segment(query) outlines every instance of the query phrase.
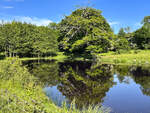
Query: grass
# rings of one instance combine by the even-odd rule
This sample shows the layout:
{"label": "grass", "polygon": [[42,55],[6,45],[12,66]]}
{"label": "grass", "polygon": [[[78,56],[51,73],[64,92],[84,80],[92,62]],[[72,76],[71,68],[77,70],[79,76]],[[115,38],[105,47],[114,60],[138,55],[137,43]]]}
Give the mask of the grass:
{"label": "grass", "polygon": [[[68,59],[68,56],[64,55],[64,53],[63,52],[59,52],[58,51],[57,56],[43,57],[37,58],[39,57],[27,57],[19,58],[20,61],[33,60],[56,60],[60,62],[62,62],[67,59]],[[4,58],[8,60],[12,60],[15,58],[11,57],[6,57],[8,58]],[[5,59],[3,59],[3,60],[4,60]]]}
{"label": "grass", "polygon": [[[68,54],[69,55],[65,55],[64,52],[57,52],[57,56],[42,57],[38,58],[39,57],[27,57],[19,58],[20,61],[25,61],[29,60],[27,61],[32,60],[56,60],[60,62],[62,62],[66,60],[70,60],[81,61],[86,61],[84,60],[89,61],[92,59],[84,58],[84,57],[79,55],[75,56],[73,56],[73,57]],[[4,56],[3,53],[0,53],[1,58],[2,56],[3,55],[3,59],[0,60],[8,59],[11,60],[15,58],[11,57],[4,58],[6,57]]]}
{"label": "grass", "polygon": [[99,63],[111,64],[126,65],[150,65],[150,50],[131,50],[133,51],[129,51],[125,53],[118,54],[114,52],[111,52],[102,54],[98,54],[97,57]]}
{"label": "grass", "polygon": [[110,109],[106,109],[99,106],[92,107],[92,106],[87,107],[82,110],[76,109],[74,102],[71,105],[69,109],[65,104],[61,107],[56,106],[52,101],[48,99],[48,98],[44,93],[42,89],[42,84],[37,82],[37,79],[33,76],[30,74],[26,68],[21,66],[21,61],[17,59],[9,59],[5,60],[1,60],[0,63],[0,113],[108,113]]}
{"label": "grass", "polygon": [[[150,65],[150,50],[131,50],[129,51],[123,51],[119,54],[120,53],[111,52],[99,54],[97,56],[97,62],[99,63],[108,64],[125,65]],[[86,60],[87,61],[91,59],[85,59],[84,57],[80,56],[78,56],[72,57],[68,55],[64,55],[64,53],[63,52],[59,52],[58,51],[57,56],[50,57],[46,57],[36,58],[38,57],[32,58],[20,58],[18,59],[22,61],[29,60],[37,60],[41,59],[48,60],[56,60],[60,62],[63,62],[65,60],[77,60],[84,61]],[[13,58],[5,58],[8,59],[15,59]]]}

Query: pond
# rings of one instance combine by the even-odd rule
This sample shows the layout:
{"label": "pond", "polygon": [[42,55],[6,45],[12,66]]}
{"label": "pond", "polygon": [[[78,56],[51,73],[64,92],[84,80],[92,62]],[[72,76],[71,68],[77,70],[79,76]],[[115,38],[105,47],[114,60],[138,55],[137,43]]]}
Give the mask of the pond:
{"label": "pond", "polygon": [[61,105],[64,100],[69,105],[75,98],[76,106],[81,109],[83,106],[94,105],[98,104],[110,108],[112,113],[150,113],[150,66],[124,66],[105,64],[98,65],[94,63],[90,62],[78,61],[67,61],[63,62],[51,61],[44,61],[37,62],[39,61],[26,61],[22,63],[27,66],[30,72],[40,80],[44,85],[44,90],[47,96],[53,100],[58,106],[62,106]]}

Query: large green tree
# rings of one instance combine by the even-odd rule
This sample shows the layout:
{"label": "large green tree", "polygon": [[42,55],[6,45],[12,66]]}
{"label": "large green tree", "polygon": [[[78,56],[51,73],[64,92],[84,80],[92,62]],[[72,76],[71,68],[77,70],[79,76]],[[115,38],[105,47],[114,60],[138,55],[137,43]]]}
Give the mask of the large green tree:
{"label": "large green tree", "polygon": [[139,49],[150,49],[150,16],[146,16],[143,20],[143,22],[142,20],[143,26],[141,28],[136,31],[135,30],[133,41],[137,46]]}
{"label": "large green tree", "polygon": [[58,40],[59,42],[59,49],[69,53],[78,54],[83,54],[100,53],[109,51],[112,47],[112,40],[113,34],[112,30],[110,26],[106,20],[101,14],[102,12],[93,8],[85,7],[87,8],[80,8],[76,10],[70,15],[65,17],[59,24],[60,32],[60,36]]}

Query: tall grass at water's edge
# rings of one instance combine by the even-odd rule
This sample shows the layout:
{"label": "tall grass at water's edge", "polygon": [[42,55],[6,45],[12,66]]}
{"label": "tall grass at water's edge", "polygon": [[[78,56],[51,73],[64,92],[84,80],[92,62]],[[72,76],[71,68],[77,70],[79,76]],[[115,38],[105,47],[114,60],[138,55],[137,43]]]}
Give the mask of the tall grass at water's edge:
{"label": "tall grass at water's edge", "polygon": [[126,53],[117,54],[113,52],[108,53],[100,54],[97,55],[97,59],[99,63],[110,64],[125,65],[150,65],[150,50],[137,50],[139,51],[135,50],[137,51],[130,51]]}
{"label": "tall grass at water's edge", "polygon": [[0,61],[0,113],[108,113],[109,111],[109,109],[105,109],[99,106],[94,107],[90,106],[88,108],[81,110],[76,109],[75,106],[74,102],[72,103],[70,108],[67,108],[65,104],[61,108],[57,106],[50,100],[47,97],[43,92],[41,84],[37,82],[37,79],[30,74],[26,68],[21,66],[21,61],[17,59],[13,59],[11,60],[6,60]]}

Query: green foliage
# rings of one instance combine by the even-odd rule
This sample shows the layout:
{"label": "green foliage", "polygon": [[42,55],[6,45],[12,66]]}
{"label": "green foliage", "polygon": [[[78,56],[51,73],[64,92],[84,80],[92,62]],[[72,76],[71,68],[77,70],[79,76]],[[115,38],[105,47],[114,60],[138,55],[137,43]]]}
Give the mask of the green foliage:
{"label": "green foliage", "polygon": [[45,112],[49,109],[46,107],[50,106],[54,106],[51,102],[47,102],[49,101],[47,97],[42,92],[42,90],[39,84],[37,84],[36,79],[28,72],[26,68],[22,67],[21,66],[21,62],[16,59],[12,60],[8,60],[2,61],[0,63],[0,79],[1,77],[0,84],[0,94],[1,92],[0,99],[0,112],[6,112],[15,113],[26,112],[30,113],[37,112]]}
{"label": "green foliage", "polygon": [[69,52],[74,54],[78,53],[80,54],[85,53],[83,54],[92,53],[97,53],[106,52],[111,49],[112,43],[111,45],[112,35],[112,31],[109,25],[105,19],[101,14],[101,12],[102,11],[91,8],[86,7],[88,8],[81,8],[74,11],[70,16],[66,16],[60,23],[59,25],[60,31],[60,35],[58,39],[60,49],[66,52]]}
{"label": "green foliage", "polygon": [[[33,76],[28,72],[27,68],[23,67],[21,62],[17,59],[13,59],[11,60],[6,60],[0,61],[0,112],[3,113],[49,113],[108,113],[109,111],[108,109],[98,106],[92,107],[94,106],[90,106],[87,108],[83,108],[85,109],[80,110],[75,107],[75,102],[73,101],[69,108],[64,104],[64,106],[62,106],[62,108],[57,107],[52,101],[47,98],[42,89],[42,85],[37,78]],[[44,68],[45,68],[45,66],[41,66]]]}
{"label": "green foliage", "polygon": [[145,16],[142,22],[143,25],[144,23],[144,26],[149,26],[150,24],[150,16]]}
{"label": "green foliage", "polygon": [[139,29],[136,31],[135,31],[134,35],[133,42],[136,43],[137,47],[140,49],[150,49],[150,45],[149,47],[150,43],[150,29],[146,28],[148,27],[143,26],[143,27]]}
{"label": "green foliage", "polygon": [[58,30],[58,24],[54,22],[53,22],[51,23],[47,26],[47,27],[53,30]]}
{"label": "green foliage", "polygon": [[136,44],[139,49],[150,49],[150,16],[146,16],[146,18],[145,16],[142,22],[143,26],[139,29],[134,32],[134,36],[132,42]]}
{"label": "green foliage", "polygon": [[118,37],[116,40],[114,45],[115,51],[120,52],[120,50],[129,50],[130,49],[129,42],[126,38],[122,37]]}
{"label": "green foliage", "polygon": [[13,22],[0,25],[0,52],[5,52],[5,55],[10,57],[15,56],[26,57],[37,56],[37,54],[48,55],[56,53],[58,51],[57,42],[57,33],[47,27],[38,27],[34,25],[25,23],[17,22],[13,21]]}
{"label": "green foliage", "polygon": [[37,30],[38,33],[35,35],[37,36],[34,43],[33,42],[33,47],[35,54],[40,54],[41,56],[45,55],[43,56],[49,56],[54,54],[55,55],[57,51],[58,53],[58,49],[57,45],[58,47],[57,38],[57,34],[53,31],[47,27],[40,26],[42,27],[38,27]]}
{"label": "green foliage", "polygon": [[119,30],[118,37],[125,37],[126,35],[126,31],[125,33],[124,28],[122,28]]}

